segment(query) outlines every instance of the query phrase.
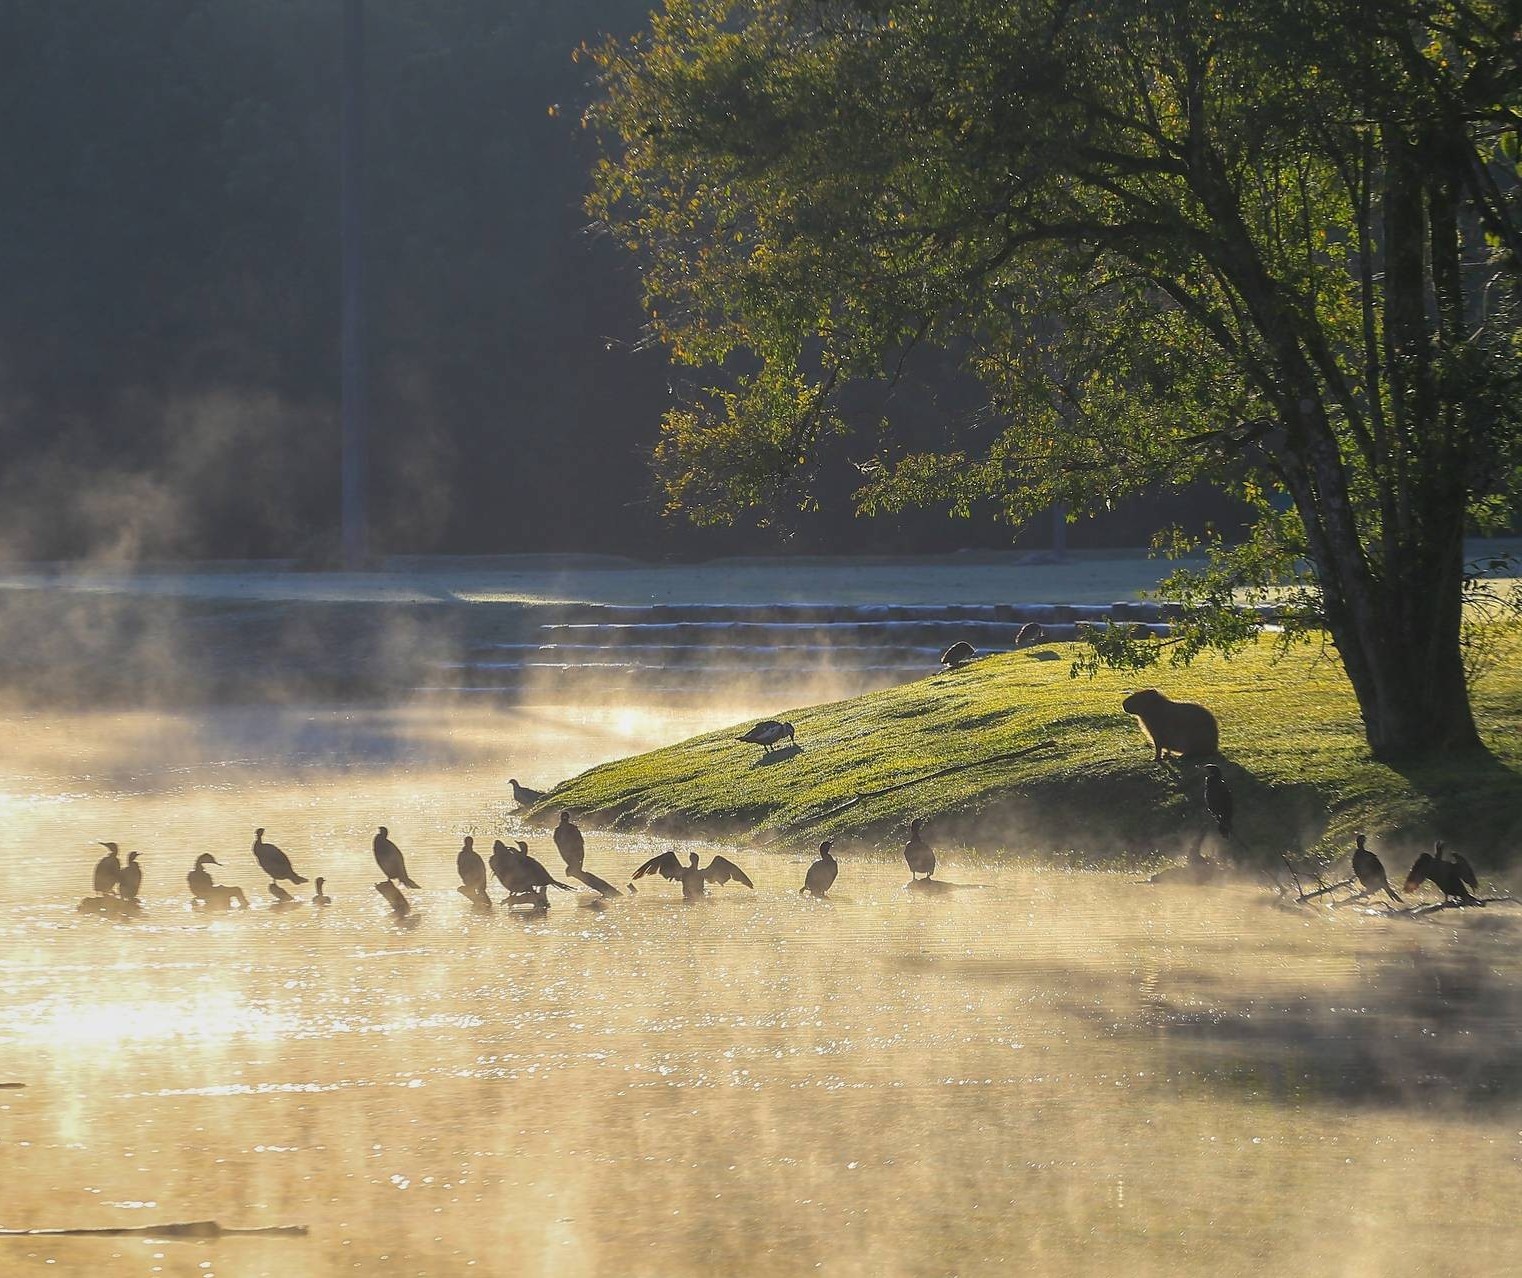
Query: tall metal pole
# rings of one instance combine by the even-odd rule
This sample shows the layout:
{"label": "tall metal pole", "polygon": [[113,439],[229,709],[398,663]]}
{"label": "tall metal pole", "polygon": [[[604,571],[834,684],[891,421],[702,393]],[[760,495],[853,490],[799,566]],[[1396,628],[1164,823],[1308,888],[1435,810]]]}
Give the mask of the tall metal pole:
{"label": "tall metal pole", "polygon": [[341,72],[340,206],[341,282],[342,558],[346,570],[363,570],[368,562],[366,372],[364,306],[364,80],[364,0],[343,0]]}

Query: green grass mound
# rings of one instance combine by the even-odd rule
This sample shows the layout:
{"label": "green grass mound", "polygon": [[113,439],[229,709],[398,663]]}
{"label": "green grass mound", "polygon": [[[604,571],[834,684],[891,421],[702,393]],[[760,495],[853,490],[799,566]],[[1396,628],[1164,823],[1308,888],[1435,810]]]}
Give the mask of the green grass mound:
{"label": "green grass mound", "polygon": [[1224,773],[1236,797],[1239,851],[1270,858],[1284,852],[1345,850],[1355,829],[1369,830],[1377,846],[1418,845],[1436,836],[1498,865],[1522,833],[1522,654],[1515,651],[1477,687],[1474,707],[1491,754],[1444,759],[1398,770],[1370,758],[1349,684],[1332,652],[1300,647],[1278,659],[1266,641],[1231,659],[1207,657],[1188,669],[1071,678],[1072,645],[1056,645],[992,657],[889,690],[779,715],[795,724],[798,748],[772,752],[736,740],[751,724],[743,723],[668,747],[599,766],[556,786],[532,815],[568,808],[587,824],[683,835],[795,842],[831,837],[850,842],[891,844],[913,816],[926,819],[933,841],[989,850],[1079,849],[1097,859],[1189,847],[1213,827],[1201,803],[1201,760],[1156,763],[1135,721],[1119,709],[1126,691],[1151,681],[1173,698],[1206,703],[1220,719]]}

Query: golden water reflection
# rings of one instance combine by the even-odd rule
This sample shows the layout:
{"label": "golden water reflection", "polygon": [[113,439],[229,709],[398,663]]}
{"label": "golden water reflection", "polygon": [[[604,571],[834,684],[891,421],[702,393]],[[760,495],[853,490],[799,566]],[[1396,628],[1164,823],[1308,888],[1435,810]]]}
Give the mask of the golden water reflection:
{"label": "golden water reflection", "polygon": [[[520,716],[285,709],[164,717],[15,718],[5,723],[5,911],[0,914],[0,1078],[29,1084],[0,1094],[0,1227],[107,1225],[215,1218],[228,1225],[309,1224],[308,1238],[169,1243],[134,1239],[0,1239],[0,1271],[184,1274],[553,1273],[1470,1273],[1507,1271],[1521,1242],[1522,1074],[1515,1066],[1522,1021],[1518,910],[1416,923],[1360,914],[1284,913],[1252,888],[1162,894],[1114,874],[945,856],[944,876],[991,887],[928,901],[908,897],[896,853],[846,855],[833,902],[798,898],[807,849],[734,851],[757,883],[689,909],[664,882],[600,912],[560,900],[547,916],[473,915],[452,889],[458,835],[519,834],[505,778],[542,783],[598,759],[683,735],[713,720],[570,710]],[[127,926],[73,913],[103,837],[144,851],[146,916]],[[272,912],[248,850],[257,823],[310,875],[325,874],[334,905]],[[419,882],[414,928],[396,928],[372,885],[369,837],[388,824]],[[212,851],[257,904],[248,915],[201,916],[184,908],[183,874],[198,851]],[[620,883],[653,845],[592,835],[587,867]]]}

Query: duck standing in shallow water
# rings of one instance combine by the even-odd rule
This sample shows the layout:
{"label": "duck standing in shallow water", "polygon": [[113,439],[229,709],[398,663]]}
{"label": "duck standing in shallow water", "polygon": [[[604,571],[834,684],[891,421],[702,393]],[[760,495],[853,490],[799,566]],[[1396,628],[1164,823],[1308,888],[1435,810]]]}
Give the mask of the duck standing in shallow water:
{"label": "duck standing in shallow water", "polygon": [[921,836],[922,820],[914,819],[911,823],[909,839],[904,849],[904,857],[911,871],[912,880],[923,874],[927,879],[932,876],[936,867],[936,858],[934,850]]}
{"label": "duck standing in shallow water", "polygon": [[118,886],[122,869],[118,845],[113,842],[103,842],[99,845],[108,849],[108,853],[96,863],[93,873],[93,888],[96,893],[107,895],[114,893]]}
{"label": "duck standing in shallow water", "polygon": [[804,886],[800,890],[800,894],[808,894],[821,899],[825,897],[838,876],[838,863],[831,853],[832,841],[827,839],[819,846],[819,857],[807,870]]}
{"label": "duck standing in shallow water", "polygon": [[294,870],[287,854],[279,846],[263,841],[264,827],[256,829],[252,852],[262,871],[274,882],[285,881],[295,885],[305,885],[309,880],[297,874]]}
{"label": "duck standing in shallow water", "polygon": [[325,878],[318,876],[314,883],[315,890],[312,899],[313,904],[320,907],[332,905],[332,898],[324,890]]}
{"label": "duck standing in shallow water", "polygon": [[389,833],[387,827],[379,827],[378,832],[373,841],[373,854],[378,866],[389,881],[398,881],[405,887],[416,890],[420,887],[408,877],[403,856],[399,848],[388,837]]}
{"label": "duck standing in shallow water", "polygon": [[143,870],[138,859],[140,854],[136,851],[129,852],[127,863],[122,867],[117,884],[118,895],[125,900],[137,902],[139,897],[143,878]]}
{"label": "duck standing in shallow water", "polygon": [[1398,903],[1402,899],[1389,885],[1386,871],[1377,855],[1366,847],[1366,835],[1360,832],[1355,835],[1356,846],[1351,859],[1353,873],[1363,887],[1365,896],[1382,890]]}

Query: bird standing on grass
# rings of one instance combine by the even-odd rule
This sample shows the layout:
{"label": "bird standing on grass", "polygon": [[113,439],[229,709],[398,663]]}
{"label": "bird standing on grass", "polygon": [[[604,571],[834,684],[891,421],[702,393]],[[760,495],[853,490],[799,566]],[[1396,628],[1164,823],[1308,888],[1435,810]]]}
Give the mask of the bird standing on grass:
{"label": "bird standing on grass", "polygon": [[139,854],[136,850],[129,853],[127,864],[121,869],[117,884],[118,895],[124,899],[136,902],[139,896],[144,871],[138,861]]}
{"label": "bird standing on grass", "polygon": [[1355,835],[1356,846],[1351,859],[1352,871],[1364,888],[1364,896],[1382,890],[1398,903],[1402,899],[1389,885],[1386,871],[1377,855],[1365,846],[1366,835],[1360,832]]}
{"label": "bird standing on grass", "polygon": [[904,856],[912,875],[912,880],[923,874],[927,878],[932,876],[936,867],[936,859],[934,850],[921,836],[922,820],[914,819],[911,823],[909,839],[904,849]]}
{"label": "bird standing on grass", "polygon": [[796,746],[794,725],[786,721],[763,720],[751,728],[748,732],[737,738],[740,742],[762,745],[764,754],[770,754],[774,746],[779,745],[784,739]]}
{"label": "bird standing on grass", "polygon": [[93,883],[94,891],[103,895],[108,895],[116,891],[122,871],[118,845],[113,842],[103,842],[99,845],[108,849],[108,853],[96,863],[93,873]]}
{"label": "bird standing on grass", "polygon": [[389,839],[387,827],[380,827],[373,841],[373,851],[376,862],[388,881],[399,881],[403,886],[416,890],[420,886],[408,877],[403,857],[399,848]]}
{"label": "bird standing on grass", "polygon": [[520,785],[516,778],[510,778],[509,782],[515,802],[521,807],[529,807],[538,802],[544,797],[544,792]]}
{"label": "bird standing on grass", "polygon": [[825,897],[838,876],[839,864],[831,854],[832,840],[826,840],[819,846],[819,859],[812,863],[807,871],[804,885],[800,890],[800,894],[808,894],[821,899]]}
{"label": "bird standing on grass", "polygon": [[264,827],[256,829],[252,850],[254,857],[262,870],[272,881],[286,881],[296,885],[306,884],[308,879],[297,874],[294,870],[287,854],[279,846],[263,841]]}
{"label": "bird standing on grass", "polygon": [[1218,765],[1208,763],[1203,769],[1205,776],[1204,799],[1207,810],[1215,820],[1223,838],[1230,839],[1233,834],[1233,820],[1234,804],[1232,795]]}
{"label": "bird standing on grass", "polygon": [[634,879],[657,873],[669,880],[681,883],[684,899],[690,901],[703,898],[708,883],[720,885],[733,881],[742,883],[753,890],[755,885],[740,868],[723,856],[714,856],[706,868],[699,868],[699,855],[695,852],[689,853],[689,865],[682,866],[674,849],[646,860],[633,874]]}

